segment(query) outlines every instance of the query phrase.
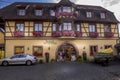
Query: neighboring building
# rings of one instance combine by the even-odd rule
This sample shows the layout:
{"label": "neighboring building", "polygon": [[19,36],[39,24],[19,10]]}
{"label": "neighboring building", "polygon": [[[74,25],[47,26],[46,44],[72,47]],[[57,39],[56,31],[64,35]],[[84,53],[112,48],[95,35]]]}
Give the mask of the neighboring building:
{"label": "neighboring building", "polygon": [[5,57],[7,57],[15,54],[24,53],[32,54],[36,56],[39,58],[44,60],[46,52],[48,52],[50,56],[50,60],[52,59],[56,59],[58,58],[58,54],[61,50],[62,53],[66,53],[65,57],[70,61],[70,57],[73,52],[76,56],[81,55],[82,55],[83,51],[86,51],[87,55],[88,60],[89,59],[93,58],[93,55],[102,50],[106,48],[111,47],[114,49],[114,45],[115,45],[119,35],[118,34],[118,21],[115,17],[113,13],[99,6],[78,5],[73,3],[68,0],[62,0],[58,3],[46,3],[20,2],[16,2],[12,4],[1,9],[0,14],[0,15],[4,17],[2,18],[5,22]]}
{"label": "neighboring building", "polygon": [[4,22],[1,18],[0,16],[0,59],[4,57],[4,49],[5,45],[4,40]]}

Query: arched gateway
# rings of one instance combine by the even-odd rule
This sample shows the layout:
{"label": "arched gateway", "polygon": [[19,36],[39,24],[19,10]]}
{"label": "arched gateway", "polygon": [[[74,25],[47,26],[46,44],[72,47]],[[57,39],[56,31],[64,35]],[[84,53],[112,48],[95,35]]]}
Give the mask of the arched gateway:
{"label": "arched gateway", "polygon": [[64,56],[64,60],[66,61],[70,61],[71,59],[71,55],[75,55],[77,57],[79,53],[78,48],[77,50],[77,46],[76,48],[75,45],[71,43],[65,42],[67,43],[61,43],[63,44],[59,45],[56,51],[56,58],[57,60],[62,53]]}

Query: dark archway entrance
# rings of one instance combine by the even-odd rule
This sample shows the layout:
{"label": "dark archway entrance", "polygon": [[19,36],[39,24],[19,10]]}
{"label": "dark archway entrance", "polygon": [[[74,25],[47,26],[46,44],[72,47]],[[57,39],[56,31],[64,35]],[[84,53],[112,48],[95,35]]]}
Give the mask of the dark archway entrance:
{"label": "dark archway entrance", "polygon": [[78,53],[78,49],[75,47],[76,46],[70,43],[64,43],[60,45],[57,50],[56,57],[58,61],[59,57],[60,56],[64,57],[64,61],[71,61],[71,56],[74,55],[75,55],[77,59]]}

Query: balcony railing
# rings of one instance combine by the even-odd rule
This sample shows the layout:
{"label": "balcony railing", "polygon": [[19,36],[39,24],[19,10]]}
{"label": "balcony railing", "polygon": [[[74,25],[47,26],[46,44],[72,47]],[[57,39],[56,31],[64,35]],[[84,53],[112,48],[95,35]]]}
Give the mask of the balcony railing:
{"label": "balcony railing", "polygon": [[15,31],[14,34],[15,37],[23,37],[24,36],[24,32],[22,31]]}
{"label": "balcony railing", "polygon": [[90,32],[89,35],[91,38],[97,38],[99,34],[97,33],[99,32]]}
{"label": "balcony railing", "polygon": [[114,36],[114,33],[112,32],[105,32],[104,36],[105,34],[105,38],[106,37],[110,38]]}
{"label": "balcony railing", "polygon": [[43,31],[35,31],[32,33],[34,34],[32,35],[37,37],[38,36],[39,37],[43,36]]}

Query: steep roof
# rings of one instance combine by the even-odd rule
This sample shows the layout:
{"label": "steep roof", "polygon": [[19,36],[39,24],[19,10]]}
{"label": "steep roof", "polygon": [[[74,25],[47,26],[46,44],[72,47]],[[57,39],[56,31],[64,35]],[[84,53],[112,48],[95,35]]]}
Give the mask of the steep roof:
{"label": "steep roof", "polygon": [[[5,19],[10,20],[21,20],[19,19],[24,20],[53,20],[53,21],[58,19],[54,16],[50,16],[49,14],[49,10],[52,8],[54,8],[57,6],[55,5],[63,4],[61,3],[66,4],[72,4],[72,5],[74,4],[76,8],[76,9],[80,10],[80,16],[75,20],[78,21],[82,21],[86,22],[87,21],[94,22],[98,22],[113,23],[118,23],[118,21],[115,17],[113,13],[114,12],[111,12],[102,7],[98,6],[82,5],[75,4],[71,2],[68,0],[62,0],[58,3],[40,3],[36,2],[38,3],[32,2],[16,2],[1,9],[0,12],[0,16],[4,16]],[[21,5],[24,6],[28,6],[26,10],[26,15],[24,16],[18,16],[17,14],[17,10],[18,8],[17,7]],[[34,15],[35,6],[40,6],[44,9],[44,13],[43,16],[39,16],[39,17]],[[94,17],[92,18],[86,18],[86,14],[85,13],[86,11],[90,11],[94,13]],[[100,12],[102,12],[106,13],[106,19],[100,19]],[[62,3],[64,2],[68,2],[66,3]]]}

